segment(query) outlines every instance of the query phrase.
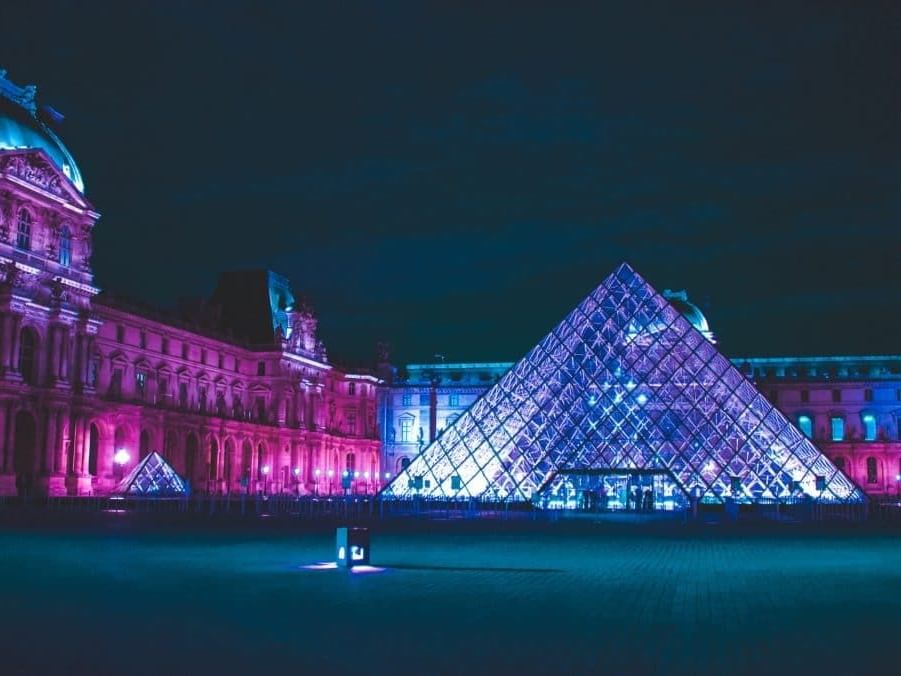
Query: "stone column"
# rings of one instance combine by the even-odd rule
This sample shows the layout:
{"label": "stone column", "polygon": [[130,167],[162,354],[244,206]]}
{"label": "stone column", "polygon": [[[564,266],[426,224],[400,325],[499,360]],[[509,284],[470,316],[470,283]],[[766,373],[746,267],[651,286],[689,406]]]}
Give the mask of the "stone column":
{"label": "stone column", "polygon": [[67,417],[65,409],[56,411],[56,426],[58,438],[57,440],[56,453],[54,461],[54,473],[64,475],[67,469],[66,464],[68,460],[66,456],[64,439],[62,434]]}
{"label": "stone column", "polygon": [[7,440],[7,433],[9,426],[9,402],[3,402],[0,405],[0,474],[6,473],[11,460],[9,457],[11,454],[11,448]]}
{"label": "stone column", "polygon": [[42,470],[44,474],[52,474],[54,470],[54,464],[56,456],[57,430],[57,410],[53,408],[48,408],[45,414],[45,422],[44,426],[45,430],[44,439]]}
{"label": "stone column", "polygon": [[12,315],[10,319],[11,329],[10,351],[9,358],[9,369],[11,372],[18,373],[18,358],[20,334],[21,317],[17,315]]}
{"label": "stone column", "polygon": [[86,469],[84,461],[85,457],[85,446],[86,442],[85,425],[83,418],[79,415],[75,420],[74,424],[75,436],[73,446],[74,459],[73,466],[73,473],[76,477],[80,477],[84,475]]}
{"label": "stone column", "polygon": [[11,344],[12,340],[11,335],[11,327],[12,321],[11,316],[5,312],[0,317],[0,369],[4,373],[9,370],[10,364],[10,360]]}
{"label": "stone column", "polygon": [[4,468],[4,473],[14,474],[14,459],[15,447],[14,449],[15,437],[14,422],[12,412],[12,403],[8,402],[6,406],[5,416],[6,420],[5,431],[5,438],[6,452]]}

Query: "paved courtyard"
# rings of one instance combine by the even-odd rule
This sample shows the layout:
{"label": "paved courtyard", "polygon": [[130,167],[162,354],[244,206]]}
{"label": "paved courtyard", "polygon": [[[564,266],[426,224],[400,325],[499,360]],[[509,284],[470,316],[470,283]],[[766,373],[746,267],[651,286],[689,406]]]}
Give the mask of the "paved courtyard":
{"label": "paved courtyard", "polygon": [[5,673],[311,673],[659,673],[897,673],[901,655],[901,539],[890,533],[829,533],[785,530],[767,533],[671,526],[665,529],[625,528],[488,533],[373,532],[373,563],[385,571],[362,574],[302,569],[303,565],[332,559],[333,538],[327,533],[180,530],[173,534],[104,528],[85,533],[40,530],[0,532],[0,603],[4,609],[0,645]]}

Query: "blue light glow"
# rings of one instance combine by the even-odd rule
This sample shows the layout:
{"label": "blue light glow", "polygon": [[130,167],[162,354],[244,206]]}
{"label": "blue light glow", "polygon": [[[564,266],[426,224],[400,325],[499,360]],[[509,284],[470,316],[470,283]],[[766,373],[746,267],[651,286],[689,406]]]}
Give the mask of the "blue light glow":
{"label": "blue light glow", "polygon": [[[784,495],[788,485],[824,501],[861,501],[864,494],[763,397],[753,384],[674,308],[624,263],[537,345],[424,450],[383,491],[388,496],[478,497],[523,500],[567,480],[561,470],[651,470],[665,467],[682,491],[695,486],[702,501],[720,502],[733,491],[732,476],[740,480],[735,491],[742,501]],[[588,410],[598,402],[596,387],[605,382],[613,383],[613,396],[605,395],[599,408]],[[636,416],[636,404],[647,404],[653,392],[654,410]],[[816,476],[829,476],[823,491],[816,489]],[[596,425],[590,439],[573,442]],[[596,327],[605,327],[603,340]],[[640,392],[624,396],[639,385]]]}

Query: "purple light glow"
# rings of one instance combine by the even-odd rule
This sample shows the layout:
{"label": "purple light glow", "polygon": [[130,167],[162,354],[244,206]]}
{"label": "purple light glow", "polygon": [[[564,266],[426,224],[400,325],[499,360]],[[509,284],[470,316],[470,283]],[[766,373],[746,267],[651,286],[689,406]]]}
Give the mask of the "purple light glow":
{"label": "purple light glow", "polygon": [[373,566],[363,564],[365,565],[360,565],[354,566],[350,568],[350,572],[354,574],[375,574],[384,572],[387,568]]}
{"label": "purple light glow", "polygon": [[302,569],[309,570],[317,571],[324,570],[336,570],[338,567],[337,563],[333,561],[334,562],[322,562],[301,566]]}

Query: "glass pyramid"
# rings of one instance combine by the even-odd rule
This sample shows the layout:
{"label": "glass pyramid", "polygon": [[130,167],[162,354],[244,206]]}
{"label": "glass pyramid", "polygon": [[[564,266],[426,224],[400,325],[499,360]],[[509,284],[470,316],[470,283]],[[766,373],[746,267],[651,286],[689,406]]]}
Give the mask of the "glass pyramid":
{"label": "glass pyramid", "polygon": [[828,502],[862,502],[864,494],[754,387],[714,346],[625,262],[415,459],[383,492],[383,496],[477,497],[530,501],[569,471],[663,471],[685,493],[706,502],[721,502],[728,496],[740,502],[807,495]]}
{"label": "glass pyramid", "polygon": [[157,452],[151,452],[136,465],[121,481],[114,492],[118,495],[156,497],[178,497],[187,495],[187,487],[185,482]]}

